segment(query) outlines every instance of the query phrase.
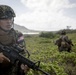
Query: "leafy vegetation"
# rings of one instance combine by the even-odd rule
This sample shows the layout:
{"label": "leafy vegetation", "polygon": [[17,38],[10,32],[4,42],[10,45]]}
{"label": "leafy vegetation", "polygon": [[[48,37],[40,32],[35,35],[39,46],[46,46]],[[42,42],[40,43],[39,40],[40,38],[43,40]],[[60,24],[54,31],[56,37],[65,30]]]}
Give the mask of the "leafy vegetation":
{"label": "leafy vegetation", "polygon": [[39,36],[41,37],[50,38],[54,38],[55,37],[54,33],[50,32],[44,32],[46,33],[42,32]]}
{"label": "leafy vegetation", "polygon": [[[73,45],[71,53],[65,52],[66,51],[62,52],[59,52],[57,47],[54,43],[54,42],[58,37],[59,36],[58,33],[55,37],[51,38],[48,38],[36,36],[33,36],[27,37],[25,35],[26,47],[29,52],[31,56],[30,55],[30,60],[33,60],[34,62],[39,61],[41,61],[40,67],[42,67],[40,68],[47,72],[51,74],[49,75],[76,75],[76,70],[75,72],[76,68],[76,33],[68,33],[70,34],[66,34],[68,35],[70,39],[72,39],[74,46]],[[39,72],[35,72],[37,71],[29,70],[31,71],[27,74],[30,75],[44,75]]]}

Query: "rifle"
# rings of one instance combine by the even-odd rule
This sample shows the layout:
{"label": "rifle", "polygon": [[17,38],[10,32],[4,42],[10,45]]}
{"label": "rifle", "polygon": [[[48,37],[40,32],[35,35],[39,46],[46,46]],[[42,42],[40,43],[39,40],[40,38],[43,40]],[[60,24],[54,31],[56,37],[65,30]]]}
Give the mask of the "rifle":
{"label": "rifle", "polygon": [[50,75],[50,74],[46,72],[41,69],[40,68],[40,61],[36,62],[36,63],[32,61],[27,58],[26,58],[19,53],[22,51],[23,51],[23,49],[19,47],[15,46],[4,46],[4,45],[0,43],[0,52],[2,52],[6,57],[10,59],[10,62],[14,64],[16,61],[19,61],[25,65],[25,64],[30,68],[34,70],[40,71],[41,72],[46,75]]}

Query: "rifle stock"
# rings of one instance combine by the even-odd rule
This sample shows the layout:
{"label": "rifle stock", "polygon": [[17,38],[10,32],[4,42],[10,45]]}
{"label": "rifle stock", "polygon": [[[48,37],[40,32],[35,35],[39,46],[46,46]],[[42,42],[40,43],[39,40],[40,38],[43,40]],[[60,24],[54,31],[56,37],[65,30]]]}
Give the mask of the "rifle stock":
{"label": "rifle stock", "polygon": [[[50,75],[50,74],[40,69],[39,64],[40,66],[40,62],[39,62],[35,63],[27,58],[26,58],[20,54],[20,52],[18,52],[18,48],[16,50],[16,47],[10,46],[12,47],[6,46],[5,46],[2,44],[0,44],[0,52],[2,52],[6,57],[10,59],[10,62],[14,64],[17,60],[18,61],[24,64],[25,64],[30,68],[34,70],[40,71],[41,72],[46,75]],[[20,48],[19,49],[21,51]],[[36,64],[38,63],[38,65]]]}

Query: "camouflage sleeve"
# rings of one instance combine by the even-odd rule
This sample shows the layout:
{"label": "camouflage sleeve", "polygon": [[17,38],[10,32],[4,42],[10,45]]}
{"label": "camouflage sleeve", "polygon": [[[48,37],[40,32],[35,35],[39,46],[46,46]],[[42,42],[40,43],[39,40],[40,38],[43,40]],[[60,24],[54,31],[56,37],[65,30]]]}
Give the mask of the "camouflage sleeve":
{"label": "camouflage sleeve", "polygon": [[20,32],[18,32],[17,35],[17,40],[16,41],[18,45],[19,46],[24,49],[24,50],[20,53],[25,54],[26,44],[25,45],[24,35]]}
{"label": "camouflage sleeve", "polygon": [[[24,58],[27,54],[26,53],[26,46],[24,38],[24,36],[21,32],[17,32],[17,35],[16,42],[19,47],[23,48],[23,51],[21,51],[22,56],[24,56]],[[28,74],[23,71],[25,70],[22,70],[20,64],[21,66],[21,62],[18,62],[18,75],[24,75]]]}
{"label": "camouflage sleeve", "polygon": [[28,59],[30,55],[28,51],[27,49],[26,51],[26,44],[24,39],[24,35],[20,32],[18,32],[17,35],[17,42],[18,46],[19,46],[24,49],[23,50],[21,53],[22,55],[28,57]]}

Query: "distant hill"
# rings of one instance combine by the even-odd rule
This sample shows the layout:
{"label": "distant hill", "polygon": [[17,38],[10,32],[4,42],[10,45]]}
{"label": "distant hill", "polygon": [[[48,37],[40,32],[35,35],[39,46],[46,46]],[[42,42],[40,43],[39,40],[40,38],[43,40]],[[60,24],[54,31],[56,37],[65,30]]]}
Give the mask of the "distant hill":
{"label": "distant hill", "polygon": [[38,33],[40,31],[31,30],[23,26],[22,26],[15,24],[14,25],[14,29],[19,31],[23,33]]}
{"label": "distant hill", "polygon": [[23,33],[24,34],[38,34],[42,32],[51,32],[56,33],[58,31],[43,31],[31,30],[23,26],[17,25],[19,24],[14,24],[14,29],[19,31]]}

